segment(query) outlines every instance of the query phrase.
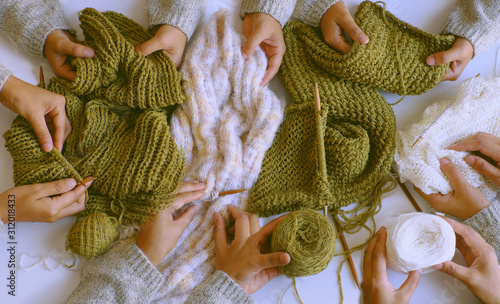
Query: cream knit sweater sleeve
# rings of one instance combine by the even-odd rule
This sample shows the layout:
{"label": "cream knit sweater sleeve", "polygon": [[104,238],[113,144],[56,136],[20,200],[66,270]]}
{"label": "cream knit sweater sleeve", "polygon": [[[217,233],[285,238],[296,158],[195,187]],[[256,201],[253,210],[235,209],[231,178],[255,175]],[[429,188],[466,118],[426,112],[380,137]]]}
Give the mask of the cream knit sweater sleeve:
{"label": "cream knit sweater sleeve", "polygon": [[476,56],[485,52],[500,41],[500,6],[497,0],[458,0],[457,4],[450,13],[445,25],[443,32],[445,34],[451,34],[465,38],[471,42],[474,48],[474,55]]}
{"label": "cream knit sweater sleeve", "polygon": [[292,17],[312,26],[319,26],[322,18],[326,11],[333,5],[340,0],[298,0],[294,11],[293,12]]}
{"label": "cream knit sweater sleeve", "polygon": [[[4,66],[0,63],[0,91],[2,90],[3,86],[8,78],[9,77],[13,74],[12,73],[8,68]],[[1,222],[1,218],[0,220]]]}
{"label": "cream knit sweater sleeve", "polygon": [[477,213],[477,214],[466,220],[462,223],[469,226],[475,230],[485,239],[487,243],[491,245],[495,251],[497,258],[500,262],[500,204],[494,201],[491,205]]}
{"label": "cream knit sweater sleeve", "polygon": [[148,22],[150,27],[166,24],[179,28],[183,32],[185,33],[188,39],[191,37],[205,9],[206,4],[206,0],[149,0],[148,7]]}
{"label": "cream knit sweater sleeve", "polygon": [[243,0],[240,12],[240,16],[243,20],[247,13],[254,13],[258,12],[263,13],[270,15],[278,21],[281,25],[283,27],[290,17],[295,7],[297,0]]}

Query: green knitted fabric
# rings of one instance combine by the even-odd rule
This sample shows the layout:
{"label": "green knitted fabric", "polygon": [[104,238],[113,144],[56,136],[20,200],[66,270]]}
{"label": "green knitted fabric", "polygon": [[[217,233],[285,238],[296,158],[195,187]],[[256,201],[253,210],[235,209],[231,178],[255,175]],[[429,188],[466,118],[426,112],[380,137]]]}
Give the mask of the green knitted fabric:
{"label": "green knitted fabric", "polygon": [[[357,22],[370,38],[369,45],[363,46],[355,43],[349,55],[342,55],[325,44],[318,30],[299,22],[291,22],[284,27],[284,35],[287,48],[279,74],[282,83],[294,102],[285,109],[285,119],[279,130],[271,148],[267,151],[259,177],[252,189],[247,211],[267,216],[304,208],[319,210],[328,205],[331,211],[342,217],[344,230],[354,231],[379,209],[384,185],[388,180],[395,149],[395,117],[392,109],[376,88],[381,88],[398,93],[403,93],[393,48],[392,36],[397,36],[400,55],[404,66],[403,79],[408,88],[406,94],[419,94],[435,86],[444,75],[447,66],[431,67],[425,65],[425,56],[450,47],[454,40],[450,37],[432,36],[402,22],[375,4],[368,1],[361,4],[356,15]],[[314,102],[314,83],[318,83],[321,100],[321,117],[316,117]],[[355,209],[349,212],[339,209],[355,203],[360,203]]]}
{"label": "green knitted fabric", "polygon": [[146,57],[134,52],[135,47],[153,36],[131,20],[118,13],[110,12],[100,13],[94,9],[86,9],[80,14],[81,26],[86,37],[85,44],[93,48],[96,54],[93,58],[79,59],[72,61],[77,69],[75,82],[57,78],[51,80],[48,89],[66,97],[66,111],[73,129],[66,141],[62,154],[55,149],[48,153],[43,151],[30,124],[20,116],[15,119],[11,129],[4,134],[6,145],[14,160],[14,180],[16,185],[39,183],[72,177],[79,182],[83,177],[92,176],[97,178],[87,192],[86,209],[80,214],[83,218],[73,226],[68,235],[66,246],[81,255],[89,257],[103,253],[116,236],[117,222],[124,225],[141,224],[151,216],[167,208],[172,194],[178,187],[183,178],[185,166],[184,156],[179,150],[169,132],[168,118],[174,104],[183,103],[184,97],[181,86],[181,77],[170,58],[164,53],[157,52]]}

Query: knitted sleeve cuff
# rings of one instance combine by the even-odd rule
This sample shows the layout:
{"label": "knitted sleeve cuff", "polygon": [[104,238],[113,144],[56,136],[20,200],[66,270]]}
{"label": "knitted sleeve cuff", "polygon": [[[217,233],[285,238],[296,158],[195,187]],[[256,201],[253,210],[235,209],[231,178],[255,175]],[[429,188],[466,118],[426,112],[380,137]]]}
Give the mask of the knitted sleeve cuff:
{"label": "knitted sleeve cuff", "polygon": [[0,91],[2,90],[3,86],[7,80],[12,74],[12,72],[7,68],[0,63]]}
{"label": "knitted sleeve cuff", "polygon": [[240,16],[243,20],[247,13],[265,13],[270,15],[278,21],[281,25],[283,27],[290,17],[292,13],[295,6],[296,0],[257,0],[259,1],[251,0],[243,0],[240,12]]}
{"label": "knitted sleeve cuff", "polygon": [[489,206],[463,222],[464,224],[469,226],[478,232],[486,241],[489,244],[493,247],[498,257],[500,258],[500,203],[494,202]]}
{"label": "knitted sleeve cuff", "polygon": [[319,26],[323,16],[328,9],[340,0],[298,0],[297,4],[292,16],[297,19],[305,23],[315,27]]}
{"label": "knitted sleeve cuff", "polygon": [[148,23],[150,27],[166,24],[179,28],[186,35],[189,40],[197,26],[203,12],[205,11],[206,1],[178,0],[149,0],[148,11]]}
{"label": "knitted sleeve cuff", "polygon": [[0,234],[4,231],[5,227],[5,225],[1,219],[0,220]]}
{"label": "knitted sleeve cuff", "polygon": [[2,4],[0,15],[0,29],[21,49],[33,55],[39,56],[43,56],[44,45],[46,38],[52,31],[57,29],[66,30],[71,30],[64,17],[61,5],[58,0],[37,1],[19,1],[7,0],[7,4]]}
{"label": "knitted sleeve cuff", "polygon": [[208,304],[229,304],[233,303],[248,304],[254,303],[253,299],[230,277],[224,271],[217,271],[195,288],[191,293],[185,304],[203,303]]}
{"label": "knitted sleeve cuff", "polygon": [[459,0],[457,4],[449,15],[446,22],[443,30],[443,34],[450,34],[467,39],[474,46],[474,56],[481,55],[500,41],[500,8],[496,0],[471,1],[469,0]]}

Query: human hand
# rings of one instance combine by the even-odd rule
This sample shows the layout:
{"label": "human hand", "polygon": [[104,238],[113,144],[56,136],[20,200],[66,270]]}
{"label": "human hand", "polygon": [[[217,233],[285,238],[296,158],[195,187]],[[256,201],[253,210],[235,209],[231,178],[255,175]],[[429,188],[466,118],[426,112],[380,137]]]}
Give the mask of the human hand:
{"label": "human hand", "polygon": [[364,45],[369,42],[369,38],[357,25],[352,17],[343,1],[338,1],[327,10],[321,19],[320,26],[325,42],[336,50],[337,50],[344,54],[348,54],[351,48],[342,33],[344,29],[352,40]]}
{"label": "human hand", "polygon": [[418,285],[421,276],[422,270],[413,271],[409,273],[408,277],[402,285],[396,290],[388,280],[386,269],[386,243],[387,233],[385,227],[381,227],[368,244],[364,256],[364,262],[363,266],[364,270],[363,281],[363,295],[364,303],[380,304],[403,304],[409,302]]}
{"label": "human hand", "polygon": [[69,32],[61,30],[54,30],[46,37],[44,48],[44,53],[56,76],[64,78],[73,81],[76,77],[76,73],[70,63],[70,57],[89,58],[94,57],[94,51],[90,48],[77,43],[77,40]]}
{"label": "human hand", "polygon": [[226,208],[235,221],[234,230],[234,240],[229,244],[227,238],[224,220],[220,214],[214,213],[214,224],[215,246],[216,263],[215,268],[223,271],[227,274],[249,294],[251,294],[258,290],[272,279],[281,274],[277,267],[287,265],[290,261],[290,257],[287,253],[281,252],[270,253],[270,242],[272,233],[277,225],[284,217],[277,218],[266,225],[261,229],[258,217],[254,214],[250,214],[242,211],[238,208],[230,205]]}
{"label": "human hand", "polygon": [[443,217],[454,229],[456,236],[456,246],[464,257],[467,267],[462,266],[450,261],[433,266],[434,268],[451,276],[457,279],[463,283],[470,289],[472,293],[484,303],[500,303],[500,291],[498,287],[500,283],[500,270],[496,254],[493,248],[472,228],[451,219]]}
{"label": "human hand", "polygon": [[478,212],[490,205],[491,203],[480,191],[468,183],[454,164],[450,162],[447,158],[441,158],[440,163],[441,169],[448,178],[452,187],[454,190],[447,194],[432,194],[428,195],[423,193],[420,189],[414,188],[425,200],[429,202],[436,211],[448,214],[463,220],[470,218]]}
{"label": "human hand", "polygon": [[268,59],[268,64],[265,76],[262,78],[261,86],[265,86],[277,73],[281,64],[286,48],[283,36],[282,28],[280,23],[270,15],[263,13],[247,13],[243,22],[243,35],[247,38],[246,42],[242,45],[242,54],[245,59],[251,56],[259,45],[266,55]]}
{"label": "human hand", "polygon": [[[75,214],[84,210],[85,204],[85,192],[91,185],[94,179],[93,177],[87,177],[82,181],[85,185],[77,184],[75,179],[69,178],[47,183],[39,184],[25,185],[12,188],[0,194],[0,217],[3,222],[8,222],[9,216],[13,217],[15,222],[33,221],[42,222],[54,222],[64,217]],[[15,210],[14,214],[9,210]]]}
{"label": "human hand", "polygon": [[183,54],[187,40],[187,36],[179,29],[173,26],[165,24],[156,29],[156,32],[153,38],[143,43],[135,48],[135,51],[141,53],[145,56],[150,54],[159,50],[164,50],[170,57],[177,67],[179,67],[181,63]]}
{"label": "human hand", "polygon": [[453,80],[451,81],[457,80],[469,62],[472,58],[474,53],[474,49],[471,43],[467,39],[461,38],[457,38],[452,46],[449,50],[433,54],[427,57],[426,62],[429,66],[437,65],[441,65],[446,64],[451,62],[450,67],[446,72],[444,76],[440,81]]}
{"label": "human hand", "polygon": [[[0,102],[6,107],[25,118],[31,124],[42,147],[45,152],[51,151],[54,145],[60,151],[62,151],[64,142],[71,131],[71,126],[65,111],[65,105],[66,101],[64,96],[48,91],[25,82],[11,75],[5,83],[0,93]],[[51,139],[54,138],[54,143]]]}
{"label": "human hand", "polygon": [[478,133],[463,140],[451,146],[450,149],[457,151],[478,151],[487,158],[489,158],[489,161],[482,157],[474,155],[469,155],[465,158],[465,162],[473,168],[490,179],[499,186],[500,184],[500,139],[492,134],[478,132]]}
{"label": "human hand", "polygon": [[174,218],[174,213],[185,205],[202,198],[204,195],[205,184],[196,182],[184,182],[174,197],[172,205],[165,211],[154,216],[142,225],[135,244],[141,249],[155,267],[162,261],[165,257],[175,246],[178,240],[194,217],[200,207],[196,205],[189,206],[179,217]]}

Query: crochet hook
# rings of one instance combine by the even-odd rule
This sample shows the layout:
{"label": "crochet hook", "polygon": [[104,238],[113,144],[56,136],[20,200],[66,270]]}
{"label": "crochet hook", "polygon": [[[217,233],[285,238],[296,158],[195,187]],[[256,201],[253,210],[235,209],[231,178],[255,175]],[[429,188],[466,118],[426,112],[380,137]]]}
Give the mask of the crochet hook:
{"label": "crochet hook", "polygon": [[[348,260],[349,265],[356,284],[360,290],[361,289],[359,280],[356,269],[353,262],[351,255],[349,255]],[[349,250],[344,234],[339,225],[337,219],[333,217],[335,225],[340,235],[341,242],[345,251]]]}
{"label": "crochet hook", "polygon": [[405,194],[410,201],[412,205],[413,205],[417,212],[422,212],[422,210],[418,204],[409,191],[403,183],[401,183],[398,175],[394,169],[394,168],[391,167],[391,171],[395,176],[396,181],[398,184],[402,189]]}
{"label": "crochet hook", "polygon": [[219,192],[218,196],[220,197],[233,194],[240,193],[248,190],[246,189],[239,189],[235,190],[231,190]]}

